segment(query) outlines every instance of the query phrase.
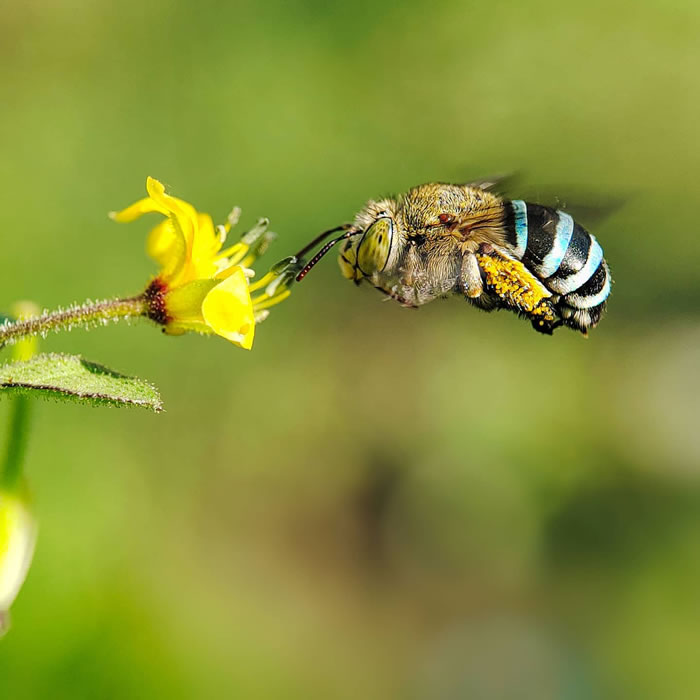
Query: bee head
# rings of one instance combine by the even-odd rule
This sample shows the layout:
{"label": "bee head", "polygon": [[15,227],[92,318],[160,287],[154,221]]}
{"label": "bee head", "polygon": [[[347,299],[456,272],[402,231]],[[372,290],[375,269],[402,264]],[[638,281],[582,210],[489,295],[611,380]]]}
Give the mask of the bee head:
{"label": "bee head", "polygon": [[377,201],[371,199],[357,215],[353,225],[361,234],[344,242],[338,260],[342,275],[358,283],[364,278],[384,271],[393,265],[398,252],[400,235],[397,214],[398,202],[394,199],[388,198]]}
{"label": "bee head", "polygon": [[[390,216],[381,216],[372,222],[360,238],[355,241],[348,240],[345,244],[345,250],[341,250],[339,262],[343,275],[352,279],[356,279],[384,271],[388,263],[394,247],[395,231],[395,222]],[[352,276],[349,269],[352,265]]]}

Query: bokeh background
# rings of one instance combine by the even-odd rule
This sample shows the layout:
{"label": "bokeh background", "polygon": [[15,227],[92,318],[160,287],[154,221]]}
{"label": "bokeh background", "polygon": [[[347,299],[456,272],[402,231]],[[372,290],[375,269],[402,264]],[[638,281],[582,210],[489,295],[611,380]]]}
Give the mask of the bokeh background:
{"label": "bokeh background", "polygon": [[166,414],[45,403],[38,406],[27,468],[42,526],[34,564],[13,611],[13,628],[0,644],[0,698],[308,698],[505,699],[691,698],[700,696],[700,303],[697,175],[700,169],[700,5],[688,1],[462,2],[458,0],[214,2],[10,0],[0,13],[0,306],[29,297],[45,307],[139,291],[154,269],[142,250],[150,221],[118,227],[105,214],[142,196],[147,174],[221,221],[234,203],[243,207],[243,228],[264,214],[280,235],[267,263],[291,253],[320,230],[349,219],[366,199],[433,179],[462,181],[500,172],[521,171],[532,185],[622,199],[626,204],[592,227],[604,246],[616,279],[608,315],[588,340],[566,330],[544,338],[510,314],[483,314],[454,298],[411,312],[345,282],[329,257],[260,328],[251,354],[217,339],[163,336],[145,323],[51,337],[43,348],[72,352],[151,380],[162,389]]}

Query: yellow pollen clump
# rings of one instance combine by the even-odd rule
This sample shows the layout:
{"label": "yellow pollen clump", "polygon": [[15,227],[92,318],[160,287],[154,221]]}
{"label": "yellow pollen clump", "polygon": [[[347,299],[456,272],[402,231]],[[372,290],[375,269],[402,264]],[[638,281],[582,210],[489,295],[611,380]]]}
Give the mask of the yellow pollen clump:
{"label": "yellow pollen clump", "polygon": [[552,295],[544,289],[522,263],[514,260],[482,254],[476,254],[477,259],[485,277],[485,283],[489,290],[494,292],[509,306],[514,307],[532,316],[541,317],[542,321],[556,321],[552,306],[545,300]]}

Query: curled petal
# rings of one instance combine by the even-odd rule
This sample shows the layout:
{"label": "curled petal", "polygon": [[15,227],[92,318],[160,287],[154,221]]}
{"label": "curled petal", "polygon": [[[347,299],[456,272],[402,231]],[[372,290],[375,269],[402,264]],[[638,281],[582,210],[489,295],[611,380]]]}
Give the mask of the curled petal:
{"label": "curled petal", "polygon": [[168,216],[168,211],[163,207],[149,197],[140,200],[118,212],[110,212],[109,217],[118,222],[130,222],[135,220],[144,214],[156,212]]}
{"label": "curled petal", "polygon": [[214,332],[241,347],[249,350],[253,344],[255,324],[255,317],[245,274],[243,268],[239,267],[224,280],[217,284],[206,296],[202,305],[202,312],[205,322]]}
{"label": "curled petal", "polygon": [[146,185],[147,191],[151,199],[169,215],[173,220],[174,224],[180,226],[184,235],[189,252],[191,251],[193,242],[197,231],[198,224],[197,213],[192,205],[184,201],[166,194],[164,185],[154,178],[148,176]]}
{"label": "curled petal", "polygon": [[167,281],[176,275],[184,265],[186,254],[186,244],[180,228],[173,225],[172,219],[168,218],[152,229],[147,240],[147,252],[149,256],[161,265],[162,270],[160,277]]}

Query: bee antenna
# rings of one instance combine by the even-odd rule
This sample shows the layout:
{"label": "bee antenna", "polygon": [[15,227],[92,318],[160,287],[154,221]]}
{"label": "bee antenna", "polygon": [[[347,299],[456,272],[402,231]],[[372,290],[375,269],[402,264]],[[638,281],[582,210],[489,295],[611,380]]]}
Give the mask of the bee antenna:
{"label": "bee antenna", "polygon": [[[348,239],[362,233],[362,231],[350,230],[325,244],[297,275],[295,280],[298,282],[302,281],[303,279],[314,266],[330,251],[333,246],[342,240]],[[342,230],[342,227],[338,227],[340,228],[335,230]]]}
{"label": "bee antenna", "polygon": [[320,234],[298,252],[297,252],[295,256],[298,260],[302,258],[313,248],[324,240],[330,235],[339,231],[346,231],[351,228],[351,224],[343,224],[341,225],[330,229]]}

